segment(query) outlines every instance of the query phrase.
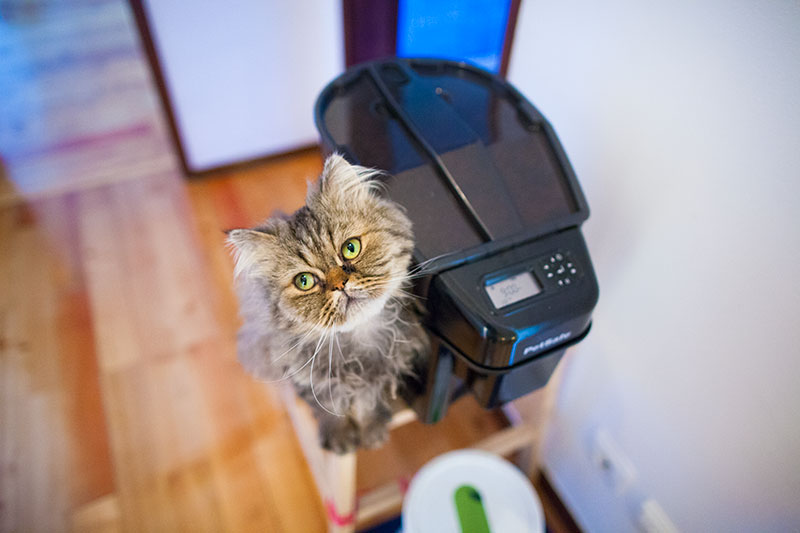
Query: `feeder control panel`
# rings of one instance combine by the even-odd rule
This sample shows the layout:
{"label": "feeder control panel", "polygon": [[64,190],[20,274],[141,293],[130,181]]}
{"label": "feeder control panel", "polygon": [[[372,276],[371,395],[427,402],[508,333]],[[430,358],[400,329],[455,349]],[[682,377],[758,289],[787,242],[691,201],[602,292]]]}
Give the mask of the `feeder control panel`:
{"label": "feeder control panel", "polygon": [[537,272],[545,286],[560,287],[566,287],[575,283],[582,274],[577,262],[569,251],[558,250],[537,259]]}
{"label": "feeder control panel", "polygon": [[530,272],[523,272],[504,279],[487,284],[485,288],[488,295],[494,306],[499,309],[507,306],[540,293],[542,289]]}
{"label": "feeder control panel", "polygon": [[492,279],[486,282],[484,289],[495,308],[498,310],[539,294],[546,290],[550,291],[568,287],[575,284],[582,275],[577,262],[568,251],[559,250],[538,258],[533,263],[534,267],[501,279]]}

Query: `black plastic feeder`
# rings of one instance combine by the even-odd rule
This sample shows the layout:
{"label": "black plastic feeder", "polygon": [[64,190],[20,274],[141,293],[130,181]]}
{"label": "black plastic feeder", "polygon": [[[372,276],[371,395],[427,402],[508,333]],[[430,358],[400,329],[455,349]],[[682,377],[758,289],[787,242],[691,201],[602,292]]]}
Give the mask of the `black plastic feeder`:
{"label": "black plastic feeder", "polygon": [[386,170],[392,177],[385,178],[388,197],[404,206],[413,223],[416,240],[415,262],[431,261],[413,288],[428,308],[427,327],[432,341],[432,356],[414,406],[423,421],[438,422],[456,396],[468,389],[486,409],[497,406],[545,386],[566,348],[585,338],[591,325],[591,314],[598,300],[598,285],[580,227],[590,212],[571,166],[550,124],[519,92],[503,79],[466,64],[439,60],[389,59],[355,66],[326,86],[315,105],[315,119],[325,153],[339,152],[352,163]]}

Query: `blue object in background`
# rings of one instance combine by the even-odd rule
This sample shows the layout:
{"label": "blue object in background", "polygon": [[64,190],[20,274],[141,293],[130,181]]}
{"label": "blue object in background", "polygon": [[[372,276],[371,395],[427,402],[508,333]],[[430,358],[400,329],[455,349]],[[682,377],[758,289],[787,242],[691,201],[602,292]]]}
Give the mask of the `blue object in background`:
{"label": "blue object in background", "polygon": [[397,55],[401,57],[434,57],[468,62],[496,73],[500,70],[505,33],[511,0],[398,0]]}

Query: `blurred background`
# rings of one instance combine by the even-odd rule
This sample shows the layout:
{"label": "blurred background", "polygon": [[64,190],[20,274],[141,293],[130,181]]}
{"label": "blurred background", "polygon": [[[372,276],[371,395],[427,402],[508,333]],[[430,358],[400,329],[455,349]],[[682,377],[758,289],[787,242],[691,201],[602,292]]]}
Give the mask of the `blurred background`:
{"label": "blurred background", "polygon": [[[593,210],[584,230],[602,290],[592,333],[566,357],[549,386],[515,403],[520,416],[542,428],[539,487],[552,491],[552,506],[545,505],[550,531],[800,531],[800,280],[800,231],[794,203],[800,201],[800,6],[792,1],[680,1],[646,6],[634,1],[545,3],[533,0],[367,0],[223,3],[140,0],[0,0],[0,531],[247,531],[322,531],[326,518],[286,415],[270,389],[244,375],[235,359],[236,303],[231,292],[231,266],[221,230],[255,224],[277,209],[290,212],[302,204],[306,183],[322,169],[311,108],[322,87],[351,64],[390,55],[464,60],[506,77],[553,123]],[[359,488],[408,474],[439,452],[468,445],[508,422],[464,400],[440,425],[399,429],[385,450],[359,453]]]}

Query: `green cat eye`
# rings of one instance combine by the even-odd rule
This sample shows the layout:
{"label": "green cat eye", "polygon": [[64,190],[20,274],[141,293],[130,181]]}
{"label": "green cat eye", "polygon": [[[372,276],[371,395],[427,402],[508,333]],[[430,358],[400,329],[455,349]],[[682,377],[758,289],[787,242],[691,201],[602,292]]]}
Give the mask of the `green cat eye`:
{"label": "green cat eye", "polygon": [[295,277],[294,282],[295,286],[302,291],[306,291],[312,289],[316,283],[314,277],[311,273],[305,272],[299,274]]}
{"label": "green cat eye", "polygon": [[341,251],[343,258],[347,260],[351,260],[356,258],[360,254],[361,248],[361,241],[357,238],[349,238],[344,244]]}

